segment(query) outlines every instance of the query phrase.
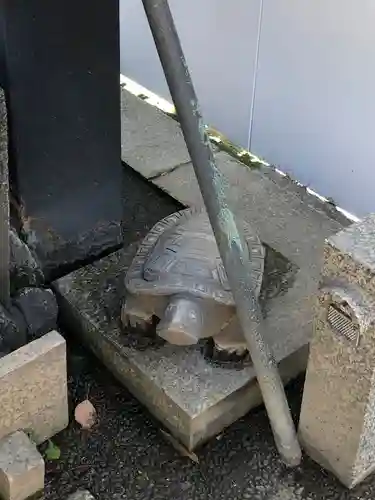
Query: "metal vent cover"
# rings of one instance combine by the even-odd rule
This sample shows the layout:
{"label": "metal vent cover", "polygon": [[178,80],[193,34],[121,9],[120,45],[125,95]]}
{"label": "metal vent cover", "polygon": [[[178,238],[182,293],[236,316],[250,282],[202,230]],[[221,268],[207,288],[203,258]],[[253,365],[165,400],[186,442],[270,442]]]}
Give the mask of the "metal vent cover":
{"label": "metal vent cover", "polygon": [[358,325],[354,323],[350,316],[348,312],[348,308],[341,306],[330,304],[328,308],[328,312],[327,319],[331,327],[335,332],[353,342],[358,346],[359,342],[360,330]]}

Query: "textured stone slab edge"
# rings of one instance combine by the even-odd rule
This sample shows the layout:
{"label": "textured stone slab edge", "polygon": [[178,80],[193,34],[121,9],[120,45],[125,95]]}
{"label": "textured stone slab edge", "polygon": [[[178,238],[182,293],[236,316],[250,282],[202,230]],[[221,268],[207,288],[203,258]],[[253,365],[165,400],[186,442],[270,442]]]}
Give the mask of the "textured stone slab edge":
{"label": "textured stone slab edge", "polygon": [[[249,411],[262,403],[259,387],[254,379],[240,389],[209,409],[199,416],[191,418],[165,393],[126,356],[122,349],[101,332],[98,331],[97,326],[81,314],[66,298],[61,295],[56,287],[60,308],[62,320],[67,328],[80,336],[83,342],[105,365],[120,382],[161,422],[166,426],[173,435],[191,451],[211,438],[218,434]],[[304,346],[286,358],[279,365],[282,378],[285,384],[305,371],[308,353],[308,346]]]}
{"label": "textured stone slab edge", "polygon": [[59,333],[55,331],[52,331],[41,338],[31,342],[2,358],[0,362],[0,378],[7,374],[15,371],[19,368],[38,359],[41,354],[44,354],[52,348],[65,345],[65,341]]}
{"label": "textured stone slab edge", "polygon": [[17,431],[0,440],[0,495],[3,500],[24,500],[43,491],[44,486],[45,466],[43,458],[38,451],[35,444],[31,442],[27,435],[21,431]]}
{"label": "textured stone slab edge", "polygon": [[302,447],[312,460],[313,460],[318,464],[324,469],[331,472],[339,479],[341,483],[349,489],[353,489],[354,488],[365,480],[369,476],[375,472],[375,464],[374,464],[361,474],[352,479],[351,479],[345,474],[341,474],[337,467],[328,460],[318,449],[311,445],[311,440],[304,436],[306,431],[304,429],[303,431],[299,430],[298,435],[299,441]]}
{"label": "textured stone slab edge", "polygon": [[[233,393],[218,404],[212,407],[192,421],[192,440],[188,449],[193,450],[196,446],[221,433],[227,427],[245,415],[250,411],[263,404],[263,401],[259,387],[255,378],[237,391]],[[284,359],[279,364],[279,373],[285,386],[286,385],[305,371],[308,357],[308,346],[305,345]]]}
{"label": "textured stone slab edge", "polygon": [[[0,359],[0,385],[3,384],[3,388],[0,387],[0,404],[1,408],[0,421],[0,438],[21,428],[32,436],[33,441],[39,444],[64,429],[69,424],[67,382],[66,341],[57,331],[52,331],[42,337],[29,343],[17,350]],[[22,394],[23,400],[22,413],[17,404],[17,398],[13,395],[18,392],[18,399]],[[41,394],[35,394],[30,388],[29,383],[34,385],[34,389],[38,386]],[[43,387],[38,384],[38,378],[42,384],[44,378],[47,385]],[[43,390],[51,393],[48,399],[48,394],[44,394]],[[10,394],[4,386],[9,386]],[[51,375],[52,368],[57,372]],[[38,395],[43,399],[38,402]],[[30,392],[24,393],[28,388]]]}
{"label": "textured stone slab edge", "polygon": [[[166,423],[168,427],[180,441],[185,443],[185,435],[183,430],[189,426],[189,421],[187,417],[167,394],[159,392],[157,385],[152,382],[137,366],[130,362],[126,355],[123,354],[121,347],[113,342],[106,336],[99,332],[95,323],[91,323],[88,318],[85,318],[64,296],[60,294],[57,286],[54,286],[60,307],[61,318],[62,322],[68,331],[72,331],[79,336],[82,341],[93,353],[130,392],[158,419]],[[169,415],[178,415],[178,418],[171,420]],[[156,392],[158,397],[157,405],[154,401]],[[160,408],[165,408],[165,411],[161,411]]]}

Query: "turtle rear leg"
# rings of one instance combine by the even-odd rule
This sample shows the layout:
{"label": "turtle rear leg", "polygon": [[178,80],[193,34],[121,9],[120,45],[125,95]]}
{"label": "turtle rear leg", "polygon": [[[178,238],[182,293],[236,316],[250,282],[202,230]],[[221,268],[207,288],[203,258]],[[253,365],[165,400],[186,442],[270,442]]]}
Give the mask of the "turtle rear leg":
{"label": "turtle rear leg", "polygon": [[121,315],[121,322],[124,327],[129,327],[135,328],[144,332],[148,331],[152,328],[153,324],[153,312],[150,308],[149,302],[142,297],[136,297],[129,294],[126,298],[122,306]]}

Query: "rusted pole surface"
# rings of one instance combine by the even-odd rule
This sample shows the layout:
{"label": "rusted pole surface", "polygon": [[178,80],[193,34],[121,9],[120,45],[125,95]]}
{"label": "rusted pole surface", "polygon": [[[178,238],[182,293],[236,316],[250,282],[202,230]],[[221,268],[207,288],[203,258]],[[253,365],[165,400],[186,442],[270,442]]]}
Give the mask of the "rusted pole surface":
{"label": "rusted pole surface", "polygon": [[283,386],[273,354],[264,339],[262,314],[251,284],[251,263],[246,255],[243,238],[236,223],[234,215],[227,201],[225,181],[215,163],[210,143],[202,117],[196,95],[167,0],[142,0],[143,4],[164,71],[194,168],[199,185],[233,294],[238,314],[250,352],[263,398],[274,435],[276,445],[285,463],[291,466],[299,465],[301,458],[301,452]]}

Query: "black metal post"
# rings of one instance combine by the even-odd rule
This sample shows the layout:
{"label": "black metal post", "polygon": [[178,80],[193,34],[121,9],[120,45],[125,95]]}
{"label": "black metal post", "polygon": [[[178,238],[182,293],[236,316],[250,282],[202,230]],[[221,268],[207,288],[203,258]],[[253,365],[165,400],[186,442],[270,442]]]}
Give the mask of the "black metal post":
{"label": "black metal post", "polygon": [[233,294],[239,318],[247,341],[259,384],[270,421],[277,447],[284,461],[291,466],[299,465],[301,458],[301,452],[283,386],[276,363],[269,347],[266,343],[262,331],[262,314],[251,284],[251,264],[244,251],[244,244],[233,213],[227,202],[226,191],[223,177],[215,164],[210,142],[202,118],[198,102],[167,0],[142,0],[143,4],[180,122],[199,185]]}
{"label": "black metal post", "polygon": [[10,184],[19,206],[19,217],[29,246],[35,251],[48,280],[84,261],[95,258],[108,251],[122,245],[121,222],[123,218],[120,105],[119,0],[67,0],[60,2],[45,0],[0,0],[0,84],[5,87],[7,97],[10,143]]}

